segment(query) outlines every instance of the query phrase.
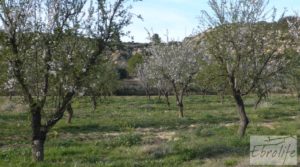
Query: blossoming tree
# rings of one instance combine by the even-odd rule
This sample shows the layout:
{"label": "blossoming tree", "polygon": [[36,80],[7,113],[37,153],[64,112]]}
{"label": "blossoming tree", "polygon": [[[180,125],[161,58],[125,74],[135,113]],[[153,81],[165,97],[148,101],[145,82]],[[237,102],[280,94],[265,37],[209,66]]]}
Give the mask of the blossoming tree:
{"label": "blossoming tree", "polygon": [[209,4],[214,14],[210,14],[206,11],[202,11],[203,16],[201,21],[205,28],[210,27],[205,31],[204,40],[206,51],[212,63],[218,64],[221,75],[226,77],[227,83],[231,91],[236,104],[240,119],[240,126],[238,132],[239,136],[244,136],[249,121],[245,109],[243,97],[252,92],[257,88],[263,88],[258,84],[262,84],[262,79],[270,79],[277,73],[284,69],[290,62],[285,52],[290,43],[290,35],[276,23],[276,10],[274,9],[271,15],[265,11],[269,4],[264,0],[257,0],[253,1],[245,0],[235,0],[231,1],[223,0],[209,0]]}
{"label": "blossoming tree", "polygon": [[[62,118],[72,99],[84,83],[92,68],[103,53],[113,41],[114,36],[119,35],[124,35],[123,28],[129,24],[132,17],[126,0],[115,0],[111,1],[101,0],[94,1],[80,0],[4,0],[0,2],[0,13],[1,27],[4,31],[5,39],[1,48],[2,56],[4,56],[12,70],[13,75],[21,89],[25,100],[28,104],[31,117],[32,139],[32,155],[34,160],[41,161],[44,159],[44,145],[47,134],[54,125]],[[48,97],[51,95],[59,97],[58,101],[51,111],[47,112],[46,107],[49,102]]]}
{"label": "blossoming tree", "polygon": [[[192,42],[188,41],[181,42],[169,42],[165,44],[164,43],[150,46],[149,52],[152,54],[146,62],[150,76],[154,76],[151,78],[157,78],[163,82],[167,81],[171,85],[175,95],[176,99],[177,106],[179,107],[179,116],[182,117],[184,116],[183,109],[184,111],[183,98],[191,82],[193,81],[194,77],[200,69],[200,65],[199,61],[201,61],[203,56],[200,51],[195,48]],[[168,87],[168,84],[164,86]]]}

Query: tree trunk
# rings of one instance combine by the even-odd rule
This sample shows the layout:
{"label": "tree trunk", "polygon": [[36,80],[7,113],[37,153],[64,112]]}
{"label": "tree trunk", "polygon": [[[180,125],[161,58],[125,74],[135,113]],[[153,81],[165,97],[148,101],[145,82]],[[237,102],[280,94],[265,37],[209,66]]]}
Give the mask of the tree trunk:
{"label": "tree trunk", "polygon": [[180,92],[178,91],[176,85],[174,81],[172,81],[172,83],[176,99],[177,106],[179,107],[179,117],[182,118],[184,117],[183,110],[183,97],[184,89],[180,91],[182,92]]}
{"label": "tree trunk", "polygon": [[161,100],[161,97],[162,93],[159,89],[158,93],[159,97],[158,95],[158,100]]}
{"label": "tree trunk", "polygon": [[181,101],[179,104],[178,103],[180,114],[179,112],[179,117],[182,118],[184,117],[183,110],[184,109],[183,104]]}
{"label": "tree trunk", "polygon": [[240,126],[238,131],[238,135],[241,137],[243,137],[245,134],[248,123],[249,125],[249,120],[246,114],[243,100],[241,95],[239,91],[234,91],[234,98],[237,106],[237,110],[239,114],[240,118]]}
{"label": "tree trunk", "polygon": [[34,161],[43,161],[44,159],[44,141],[42,140],[33,140],[32,143],[32,154]]}
{"label": "tree trunk", "polygon": [[147,87],[146,92],[146,94],[148,98],[149,101],[151,98],[150,93]]}
{"label": "tree trunk", "polygon": [[34,161],[43,161],[44,159],[44,143],[46,139],[46,135],[47,133],[46,128],[41,125],[41,109],[38,105],[35,105],[31,106],[31,117],[32,135],[32,157]]}
{"label": "tree trunk", "polygon": [[175,91],[176,101],[177,105],[179,108],[179,117],[182,118],[184,117],[183,110],[184,108],[182,99],[182,95],[181,94],[179,98],[179,95],[177,91]]}
{"label": "tree trunk", "polygon": [[73,115],[73,110],[70,102],[67,106],[67,111],[68,115],[67,122],[69,124],[71,124],[71,122]]}
{"label": "tree trunk", "polygon": [[255,102],[254,109],[257,110],[258,106],[261,102],[262,98],[262,96],[259,96],[258,100]]}
{"label": "tree trunk", "polygon": [[92,95],[91,99],[92,101],[92,105],[93,111],[92,109],[93,113],[96,109],[97,107],[97,97],[93,95]]}
{"label": "tree trunk", "polygon": [[168,106],[168,109],[170,109],[169,95],[167,91],[165,94],[166,102]]}
{"label": "tree trunk", "polygon": [[206,94],[206,90],[203,90],[202,93],[202,99],[205,100]]}
{"label": "tree trunk", "polygon": [[150,90],[150,86],[148,85],[145,86],[145,91],[146,95],[148,98],[149,101],[151,99]]}
{"label": "tree trunk", "polygon": [[221,104],[224,104],[225,96],[222,92],[220,95],[220,100]]}

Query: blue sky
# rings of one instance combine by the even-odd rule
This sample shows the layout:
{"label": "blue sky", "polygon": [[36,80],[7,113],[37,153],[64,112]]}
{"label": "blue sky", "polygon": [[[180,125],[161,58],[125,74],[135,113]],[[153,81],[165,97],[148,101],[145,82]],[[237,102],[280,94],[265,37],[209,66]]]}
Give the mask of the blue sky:
{"label": "blue sky", "polygon": [[[133,19],[133,24],[125,29],[131,31],[131,36],[133,36],[135,42],[147,42],[147,32],[145,29],[149,30],[152,33],[158,33],[164,41],[166,38],[166,34],[168,34],[169,38],[173,40],[181,40],[185,37],[198,31],[197,26],[199,25],[199,21],[197,17],[199,16],[201,10],[208,10],[207,0],[145,0],[133,4],[133,13],[137,14],[141,14],[144,19],[143,21],[137,19]],[[300,0],[270,0],[270,7],[274,6],[280,12],[287,8],[290,13],[300,10]],[[127,37],[123,37],[123,41],[131,41],[131,39]]]}

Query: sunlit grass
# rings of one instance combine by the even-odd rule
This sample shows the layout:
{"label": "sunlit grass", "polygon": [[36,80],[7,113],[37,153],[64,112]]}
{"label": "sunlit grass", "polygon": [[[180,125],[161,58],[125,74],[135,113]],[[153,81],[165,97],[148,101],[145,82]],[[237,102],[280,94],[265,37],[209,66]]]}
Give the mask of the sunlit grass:
{"label": "sunlit grass", "polygon": [[[246,109],[251,121],[247,130],[247,135],[242,139],[236,136],[238,125],[238,117],[233,100],[229,96],[225,98],[225,103],[221,104],[217,96],[190,96],[185,99],[185,118],[179,118],[174,97],[171,98],[171,109],[163,101],[154,96],[150,101],[145,97],[138,96],[126,97],[111,97],[107,100],[102,101],[95,112],[92,112],[89,98],[78,98],[73,101],[74,113],[73,123],[69,124],[63,119],[49,132],[45,147],[45,161],[37,164],[31,161],[30,125],[28,112],[0,111],[0,166],[92,166],[221,166],[234,166],[245,163],[249,153],[249,135],[299,135],[300,126],[299,121],[299,104],[295,97],[283,97],[276,95],[269,98],[267,102],[263,102],[257,110],[253,109],[254,96],[247,97],[245,101]],[[0,100],[0,106],[7,101],[3,96]]]}

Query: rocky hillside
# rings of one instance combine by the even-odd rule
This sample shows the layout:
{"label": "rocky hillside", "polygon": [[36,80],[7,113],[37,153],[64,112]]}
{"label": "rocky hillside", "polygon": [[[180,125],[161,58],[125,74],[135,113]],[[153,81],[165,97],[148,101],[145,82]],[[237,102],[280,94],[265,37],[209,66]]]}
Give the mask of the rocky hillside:
{"label": "rocky hillside", "polygon": [[136,43],[128,42],[123,44],[122,48],[116,51],[112,54],[112,60],[116,65],[118,69],[126,69],[127,66],[127,62],[129,58],[133,55],[137,53],[142,53],[149,44],[147,43]]}

